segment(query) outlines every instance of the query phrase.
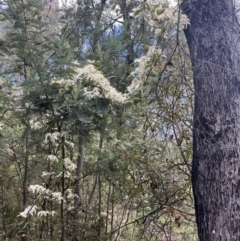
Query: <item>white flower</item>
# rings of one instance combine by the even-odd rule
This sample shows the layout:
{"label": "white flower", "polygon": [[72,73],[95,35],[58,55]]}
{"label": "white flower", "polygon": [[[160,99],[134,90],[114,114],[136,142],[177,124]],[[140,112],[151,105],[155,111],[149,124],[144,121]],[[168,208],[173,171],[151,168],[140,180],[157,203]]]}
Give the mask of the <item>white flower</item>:
{"label": "white flower", "polygon": [[45,136],[45,141],[46,143],[49,139],[54,145],[55,142],[55,140],[56,142],[61,135],[62,137],[62,134],[58,132],[53,132],[55,133],[47,133]]}
{"label": "white flower", "polygon": [[85,96],[89,99],[91,99],[95,97],[101,97],[101,95],[98,88],[96,87],[94,87],[92,91],[88,91],[87,88],[82,89],[84,90],[84,96]]}
{"label": "white flower", "polygon": [[5,124],[0,123],[0,130],[2,130],[2,128],[4,125]]}
{"label": "white flower", "polygon": [[50,161],[54,162],[58,162],[59,160],[57,156],[51,154],[47,156],[47,160]]}
{"label": "white flower", "polygon": [[[68,171],[64,171],[64,178],[71,178],[72,176],[72,174]],[[56,174],[56,178],[59,178],[63,176],[63,172],[59,173],[57,176]]]}
{"label": "white flower", "polygon": [[74,171],[77,167],[69,158],[65,158],[64,160],[64,164],[67,169],[71,171]]}
{"label": "white flower", "polygon": [[65,171],[64,176],[66,178],[71,178],[72,176],[72,175],[69,171]]}
{"label": "white flower", "polygon": [[125,94],[123,94],[119,92],[112,86],[111,85],[108,80],[100,71],[96,70],[94,66],[92,64],[88,64],[81,68],[80,67],[75,69],[77,73],[74,77],[76,83],[78,79],[85,78],[93,82],[93,84],[97,87],[94,87],[92,91],[87,91],[89,90],[85,89],[84,88],[85,94],[83,94],[89,98],[92,98],[96,96],[101,96],[99,90],[100,89],[103,91],[102,95],[109,99],[113,101],[122,102],[124,102],[126,98]]}
{"label": "white flower", "polygon": [[6,143],[6,148],[5,149],[8,155],[13,156],[14,156],[15,153],[14,152],[8,143],[7,145]]}
{"label": "white flower", "polygon": [[28,189],[29,189],[30,192],[35,193],[44,194],[48,194],[52,192],[50,190],[45,188],[45,187],[38,185],[30,185]]}
{"label": "white flower", "polygon": [[50,176],[57,174],[54,172],[42,172],[42,173],[41,177]]}
{"label": "white flower", "polygon": [[75,144],[72,142],[66,140],[65,142],[69,147],[73,149]]}
{"label": "white flower", "polygon": [[26,207],[24,211],[19,214],[18,216],[20,216],[24,218],[26,218],[29,214],[33,216],[34,215],[35,215],[38,208],[35,204],[34,206],[30,206]]}
{"label": "white flower", "polygon": [[130,93],[134,91],[135,90],[136,90],[140,87],[142,83],[140,79],[138,79],[134,78],[132,81],[131,85],[127,87],[128,92]]}
{"label": "white flower", "polygon": [[147,76],[149,72],[149,70],[146,66],[150,63],[154,62],[152,61],[155,56],[158,57],[162,56],[162,51],[158,48],[155,46],[148,46],[149,50],[148,50],[147,54],[139,58],[135,59],[134,63],[139,63],[133,72],[131,72],[131,76],[133,76],[134,77],[130,86],[127,87],[128,93],[130,94],[134,91],[140,89],[143,85],[143,83],[147,80]]}
{"label": "white flower", "polygon": [[66,198],[69,199],[75,199],[73,198],[78,197],[78,195],[74,194],[72,190],[73,189],[67,189],[65,193],[66,194]]}
{"label": "white flower", "polygon": [[60,202],[61,200],[65,200],[64,199],[62,196],[61,192],[52,192],[51,195],[51,200],[59,201]]}
{"label": "white flower", "polygon": [[31,127],[33,130],[37,130],[41,128],[42,126],[40,122],[38,121],[30,120],[29,123]]}
{"label": "white flower", "polygon": [[44,216],[45,217],[49,215],[49,216],[53,216],[57,213],[54,211],[39,211],[38,213],[37,211],[37,216],[41,217]]}

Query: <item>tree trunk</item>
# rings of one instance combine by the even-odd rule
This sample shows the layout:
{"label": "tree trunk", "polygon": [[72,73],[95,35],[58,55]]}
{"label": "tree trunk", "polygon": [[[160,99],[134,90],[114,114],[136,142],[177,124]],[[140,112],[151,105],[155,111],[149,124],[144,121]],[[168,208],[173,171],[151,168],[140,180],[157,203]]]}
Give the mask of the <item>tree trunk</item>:
{"label": "tree trunk", "polygon": [[29,166],[28,168],[29,160],[29,144],[28,135],[29,135],[27,132],[25,147],[25,153],[24,162],[24,166],[23,170],[24,168],[23,181],[23,207],[25,208],[27,204],[28,192],[28,170]]}
{"label": "tree trunk", "polygon": [[239,8],[238,3],[228,0],[185,0],[182,6],[183,11],[188,15],[191,24],[188,27],[185,32],[190,51],[193,70],[195,93],[194,126],[193,137],[193,155],[192,178],[196,215],[200,241],[240,241],[240,121],[240,28],[238,20],[238,12]]}
{"label": "tree trunk", "polygon": [[73,236],[71,240],[73,241],[77,241],[81,239],[79,239],[80,229],[80,216],[81,198],[81,178],[83,166],[84,158],[84,145],[83,143],[81,134],[79,134],[78,154],[77,160],[76,179],[75,184],[76,182],[75,190],[75,194],[77,195],[74,200],[75,212],[73,230]]}

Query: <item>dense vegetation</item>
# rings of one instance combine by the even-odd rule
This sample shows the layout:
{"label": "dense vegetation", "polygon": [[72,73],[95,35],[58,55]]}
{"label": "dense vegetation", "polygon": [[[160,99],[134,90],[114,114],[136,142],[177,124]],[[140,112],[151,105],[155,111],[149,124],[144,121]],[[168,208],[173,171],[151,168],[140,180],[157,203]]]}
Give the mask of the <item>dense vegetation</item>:
{"label": "dense vegetation", "polygon": [[118,241],[161,240],[165,241],[186,240],[197,240],[191,184],[192,133],[193,87],[191,68],[185,40],[182,31],[189,21],[178,8],[169,6],[167,2],[124,0],[79,0],[74,4],[68,5],[46,0],[1,0],[0,18],[1,22],[0,57],[1,72],[0,119],[0,240],[71,240]]}

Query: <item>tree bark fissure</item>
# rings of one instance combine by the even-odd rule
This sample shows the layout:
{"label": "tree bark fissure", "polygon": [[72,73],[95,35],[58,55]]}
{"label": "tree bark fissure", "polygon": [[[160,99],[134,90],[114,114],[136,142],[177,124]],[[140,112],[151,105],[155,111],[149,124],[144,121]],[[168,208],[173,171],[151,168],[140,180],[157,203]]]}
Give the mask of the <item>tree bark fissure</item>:
{"label": "tree bark fissure", "polygon": [[195,92],[193,147],[193,155],[192,178],[194,196],[198,230],[200,241],[207,241],[228,240],[234,241],[240,240],[240,123],[240,28],[237,13],[238,11],[236,2],[224,0],[188,0],[183,3],[182,8],[189,18],[191,23],[185,31],[186,36],[189,47],[192,63]]}

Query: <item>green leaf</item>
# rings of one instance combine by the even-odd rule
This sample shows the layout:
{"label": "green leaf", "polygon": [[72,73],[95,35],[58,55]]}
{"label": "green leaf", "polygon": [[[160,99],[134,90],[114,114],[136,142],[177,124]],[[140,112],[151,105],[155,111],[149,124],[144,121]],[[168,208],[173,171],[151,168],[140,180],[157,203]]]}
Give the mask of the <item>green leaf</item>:
{"label": "green leaf", "polygon": [[161,15],[165,10],[166,9],[159,9],[156,11],[157,15]]}
{"label": "green leaf", "polygon": [[56,163],[56,167],[58,171],[62,171],[63,167],[63,163],[64,162],[60,161]]}
{"label": "green leaf", "polygon": [[90,118],[84,115],[79,114],[81,115],[78,117],[78,120],[86,124],[88,124],[92,122]]}
{"label": "green leaf", "polygon": [[100,65],[99,61],[96,61],[96,59],[93,63],[94,66],[97,70],[100,69]]}
{"label": "green leaf", "polygon": [[159,4],[157,4],[153,6],[153,10],[155,11],[159,6]]}
{"label": "green leaf", "polygon": [[137,9],[134,13],[134,16],[136,16],[140,14],[142,10],[140,8],[138,11]]}
{"label": "green leaf", "polygon": [[73,69],[69,67],[68,66],[67,71],[69,74],[76,74],[77,72]]}

